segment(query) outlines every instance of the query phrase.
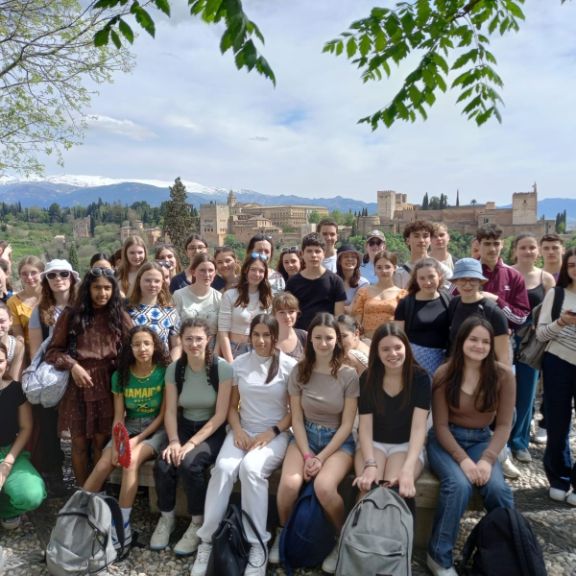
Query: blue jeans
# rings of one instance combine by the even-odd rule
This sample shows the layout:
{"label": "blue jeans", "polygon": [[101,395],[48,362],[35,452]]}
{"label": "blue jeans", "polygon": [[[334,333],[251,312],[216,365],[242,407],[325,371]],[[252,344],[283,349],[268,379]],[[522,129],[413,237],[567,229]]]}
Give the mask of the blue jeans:
{"label": "blue jeans", "polygon": [[[524,450],[528,449],[530,437],[530,427],[533,414],[533,409],[536,393],[538,381],[538,371],[527,365],[520,362],[515,362],[516,382],[516,420],[513,426],[510,437],[509,446],[513,451]],[[517,345],[519,339],[515,337]]]}
{"label": "blue jeans", "polygon": [[551,487],[568,491],[571,484],[576,490],[576,465],[572,465],[569,441],[573,401],[576,401],[576,365],[569,363],[553,354],[545,352],[542,364],[544,388],[545,414],[548,437],[543,461],[545,472]]}
{"label": "blue jeans", "polygon": [[[338,429],[331,428],[313,423],[305,419],[305,429],[310,450],[315,454],[317,454],[328,445]],[[351,433],[339,448],[351,456],[354,456],[355,450],[355,442]],[[295,438],[293,436],[289,442],[295,442]]]}
{"label": "blue jeans", "polygon": [[[452,457],[439,443],[432,428],[428,437],[427,451],[430,468],[440,479],[440,492],[434,520],[432,535],[428,545],[428,553],[443,569],[453,566],[453,548],[457,538],[461,518],[466,510],[474,488],[458,464]],[[500,464],[497,460],[493,465],[491,476],[486,485],[478,488],[488,511],[500,507],[514,507],[512,491],[505,481]],[[455,439],[473,461],[477,463],[493,435],[488,427],[481,429],[468,429],[450,424],[450,430]]]}

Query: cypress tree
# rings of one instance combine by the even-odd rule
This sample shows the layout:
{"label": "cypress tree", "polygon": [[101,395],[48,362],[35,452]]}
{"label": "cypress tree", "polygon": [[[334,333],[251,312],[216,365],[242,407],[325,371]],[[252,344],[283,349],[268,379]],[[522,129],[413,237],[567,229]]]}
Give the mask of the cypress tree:
{"label": "cypress tree", "polygon": [[185,241],[188,236],[197,230],[195,219],[192,213],[191,206],[187,202],[187,195],[185,186],[182,183],[180,177],[177,177],[173,186],[169,188],[170,192],[170,199],[164,204],[164,217],[163,234],[169,236],[171,241],[175,246],[182,256],[185,251]]}

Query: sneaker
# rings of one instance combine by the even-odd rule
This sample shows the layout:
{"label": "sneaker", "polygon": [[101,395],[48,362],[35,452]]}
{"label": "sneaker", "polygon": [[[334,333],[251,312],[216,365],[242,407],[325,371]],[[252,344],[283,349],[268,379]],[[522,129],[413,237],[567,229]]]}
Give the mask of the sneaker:
{"label": "sneaker", "polygon": [[434,576],[458,576],[458,574],[454,568],[454,567],[447,568],[443,568],[435,561],[433,559],[428,553],[427,555],[426,564],[428,568]]}
{"label": "sneaker", "polygon": [[519,462],[524,463],[531,463],[532,461],[532,457],[528,449],[521,449],[513,452],[514,456]]}
{"label": "sneaker", "polygon": [[174,553],[178,556],[187,556],[193,554],[197,550],[200,540],[197,535],[197,531],[201,525],[191,522],[188,528],[176,545],[174,547]]}
{"label": "sneaker", "polygon": [[191,576],[205,576],[207,570],[208,564],[212,550],[212,544],[205,542],[201,542],[198,547],[197,552],[196,558],[192,567],[191,572]]}
{"label": "sneaker", "polygon": [[562,502],[566,501],[568,496],[568,492],[561,489],[551,487],[549,490],[549,498],[553,500],[558,502]]}
{"label": "sneaker", "polygon": [[[124,549],[128,548],[132,543],[132,533],[131,526],[129,521],[124,523]],[[114,523],[112,525],[112,542],[114,547],[118,552],[120,549],[120,544],[118,538],[116,529]]]}
{"label": "sneaker", "polygon": [[324,560],[322,566],[323,571],[329,574],[333,574],[336,572],[336,568],[338,559],[338,544],[337,542],[332,550],[329,554]]}
{"label": "sneaker", "polygon": [[171,534],[174,530],[176,526],[176,520],[174,516],[167,516],[161,515],[157,525],[152,535],[150,542],[150,549],[157,551],[165,549],[168,546]]}
{"label": "sneaker", "polygon": [[266,576],[266,571],[268,559],[265,551],[259,543],[251,546],[249,553],[248,564],[245,569],[244,576]]}
{"label": "sneaker", "polygon": [[283,528],[278,527],[276,531],[276,535],[273,543],[270,549],[268,559],[271,564],[280,564],[280,541]]}
{"label": "sneaker", "polygon": [[9,518],[5,518],[0,521],[1,526],[5,529],[8,530],[12,530],[16,529],[20,526],[22,517],[20,516],[14,516],[16,517]]}
{"label": "sneaker", "polygon": [[546,429],[541,427],[537,427],[536,433],[534,437],[534,443],[539,444],[546,444],[547,442],[547,431]]}
{"label": "sneaker", "polygon": [[521,472],[518,469],[513,463],[509,455],[501,464],[502,470],[505,477],[509,479],[517,479],[521,476]]}
{"label": "sneaker", "polygon": [[576,494],[573,490],[572,492],[570,492],[566,498],[566,503],[572,506],[576,506]]}

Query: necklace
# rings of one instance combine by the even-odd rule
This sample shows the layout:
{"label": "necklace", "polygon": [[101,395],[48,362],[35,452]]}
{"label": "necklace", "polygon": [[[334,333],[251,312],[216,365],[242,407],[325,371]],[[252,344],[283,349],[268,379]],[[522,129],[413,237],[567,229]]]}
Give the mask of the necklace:
{"label": "necklace", "polygon": [[131,369],[131,371],[132,375],[138,380],[142,382],[147,382],[153,374],[155,372],[156,366],[152,366],[152,367],[149,373],[143,376],[137,375],[133,369]]}

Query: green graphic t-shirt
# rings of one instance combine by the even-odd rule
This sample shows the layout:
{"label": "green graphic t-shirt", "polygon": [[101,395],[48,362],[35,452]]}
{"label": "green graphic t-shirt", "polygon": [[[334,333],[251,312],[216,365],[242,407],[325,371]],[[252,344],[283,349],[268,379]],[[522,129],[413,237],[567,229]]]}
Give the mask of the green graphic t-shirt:
{"label": "green graphic t-shirt", "polygon": [[159,413],[163,398],[165,370],[165,367],[157,366],[151,374],[144,378],[139,378],[131,373],[128,385],[123,390],[118,383],[118,372],[113,372],[111,383],[112,392],[118,394],[123,394],[126,411],[126,420],[143,417],[152,418],[156,417]]}

